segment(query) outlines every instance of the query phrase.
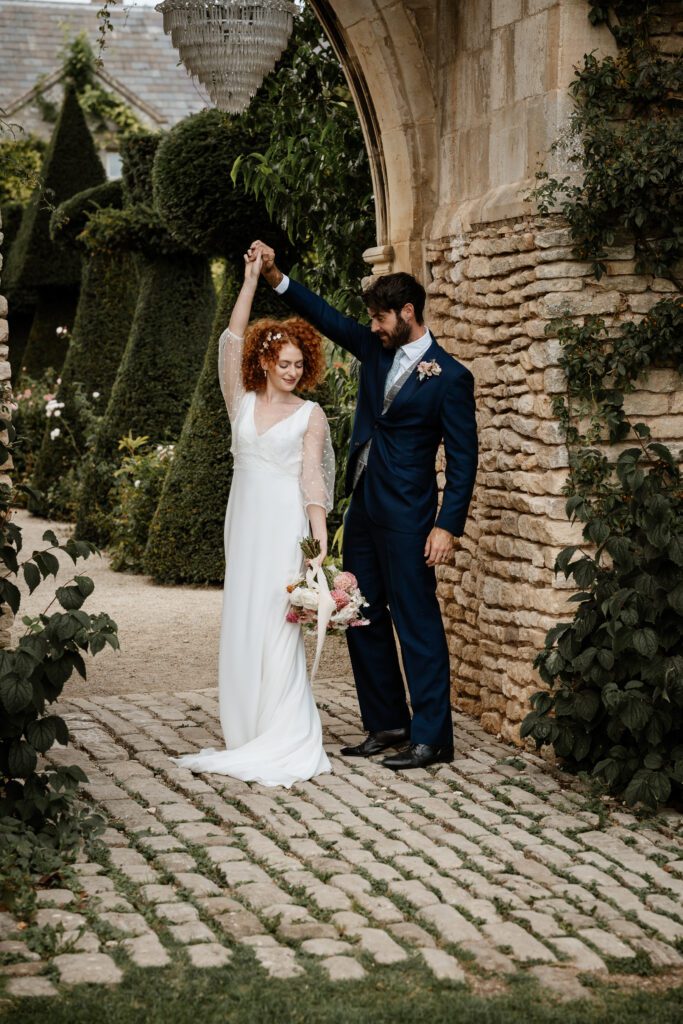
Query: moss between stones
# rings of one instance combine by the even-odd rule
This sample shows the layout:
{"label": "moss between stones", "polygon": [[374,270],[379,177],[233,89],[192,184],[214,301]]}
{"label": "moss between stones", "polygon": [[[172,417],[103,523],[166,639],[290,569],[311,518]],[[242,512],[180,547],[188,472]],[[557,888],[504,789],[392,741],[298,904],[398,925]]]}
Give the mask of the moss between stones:
{"label": "moss between stones", "polygon": [[[203,367],[150,530],[145,556],[145,570],[161,582],[221,583],[224,577],[224,522],[232,475],[231,430],[217,374],[218,338],[227,325],[239,286],[236,274],[229,269],[226,274]],[[270,289],[260,289],[254,315],[284,315],[285,307]]]}
{"label": "moss between stones", "polygon": [[118,440],[130,431],[135,435],[145,435],[155,442],[176,441],[180,433],[204,357],[215,306],[215,295],[206,259],[187,254],[150,261],[141,257],[140,290],[129,339],[120,365],[93,453],[86,466],[77,515],[76,535],[105,545],[109,535],[105,517],[109,508],[113,471],[117,463]]}

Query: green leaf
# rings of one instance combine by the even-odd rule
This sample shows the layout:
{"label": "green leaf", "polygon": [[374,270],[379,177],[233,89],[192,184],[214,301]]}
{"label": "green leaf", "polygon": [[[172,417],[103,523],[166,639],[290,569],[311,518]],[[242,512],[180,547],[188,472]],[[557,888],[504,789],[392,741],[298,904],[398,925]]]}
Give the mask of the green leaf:
{"label": "green leaf", "polygon": [[594,691],[587,690],[581,692],[576,695],[575,704],[575,710],[578,717],[585,721],[591,721],[596,715],[600,708],[601,703],[599,695]]}
{"label": "green leaf", "polygon": [[7,712],[13,715],[22,711],[30,704],[33,694],[33,689],[30,681],[23,677],[12,674],[0,680],[0,698]]}
{"label": "green leaf", "polygon": [[583,590],[587,587],[591,586],[595,579],[596,573],[596,566],[592,559],[584,557],[570,565],[569,569],[575,580],[579,588]]}
{"label": "green leaf", "polygon": [[95,585],[91,578],[84,576],[77,576],[75,579],[75,583],[83,597],[86,598],[93,593]]}
{"label": "green leaf", "polygon": [[32,722],[26,727],[26,736],[29,742],[37,752],[45,753],[53,744],[56,738],[57,732],[56,722],[54,716],[48,716]]}
{"label": "green leaf", "polygon": [[31,593],[38,587],[42,580],[42,577],[40,572],[36,565],[31,561],[27,561],[22,568],[25,581]]}
{"label": "green leaf", "polygon": [[631,640],[632,645],[635,650],[646,658],[651,658],[655,656],[659,648],[659,639],[657,634],[652,628],[646,627],[635,631],[634,630]]}
{"label": "green leaf", "polygon": [[572,748],[572,754],[576,761],[580,763],[587,757],[590,750],[591,742],[590,735],[587,733],[580,733],[575,736]]}
{"label": "green leaf", "polygon": [[619,709],[619,717],[622,723],[633,733],[638,733],[647,726],[651,716],[651,708],[646,701],[634,693],[632,696],[625,697]]}
{"label": "green leaf", "polygon": [[56,595],[57,599],[63,608],[68,611],[80,608],[84,602],[85,598],[79,587],[75,586],[58,587],[56,591]]}
{"label": "green leaf", "polygon": [[673,590],[668,593],[667,598],[668,603],[678,614],[683,616],[683,581],[681,581]]}
{"label": "green leaf", "polygon": [[666,801],[670,794],[671,788],[670,781],[664,773],[641,769],[635,773],[624,792],[624,798],[627,804],[632,806],[640,802],[653,810],[658,804]]}
{"label": "green leaf", "polygon": [[11,776],[17,778],[27,778],[34,771],[37,764],[37,756],[35,751],[29,743],[23,740],[14,740],[10,746],[8,756],[8,767]]}
{"label": "green leaf", "polygon": [[21,601],[21,593],[15,584],[5,578],[0,580],[0,600],[7,603],[15,615],[18,613]]}
{"label": "green leaf", "polygon": [[59,542],[57,538],[55,533],[51,530],[46,530],[42,535],[42,540],[49,543],[55,547],[59,547]]}

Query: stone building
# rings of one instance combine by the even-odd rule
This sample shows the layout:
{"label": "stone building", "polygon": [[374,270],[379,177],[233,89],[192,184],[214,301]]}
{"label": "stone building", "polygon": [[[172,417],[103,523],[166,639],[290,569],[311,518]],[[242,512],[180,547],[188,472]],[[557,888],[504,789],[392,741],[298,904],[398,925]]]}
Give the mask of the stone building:
{"label": "stone building", "polygon": [[[35,0],[0,0],[0,110],[7,122],[48,141],[54,125],[45,115],[49,109],[60,109],[63,90],[63,49],[81,33],[85,34],[94,52],[98,52],[101,21],[97,16],[103,4],[97,0],[89,4]],[[141,123],[150,130],[168,129],[184,117],[207,106],[207,98],[180,66],[170,40],[164,34],[160,16],[150,7],[120,7],[110,9],[112,32],[107,34],[102,66],[95,69],[96,83],[127,106]],[[120,165],[115,134],[99,132],[97,136],[102,160],[109,177],[118,177]]]}
{"label": "stone building", "polygon": [[[612,34],[590,25],[586,0],[310,0],[343,62],[361,117],[372,165],[377,210],[378,244],[364,255],[375,274],[406,269],[426,282],[430,298],[427,320],[442,344],[472,369],[476,379],[481,452],[479,477],[467,532],[453,568],[441,569],[439,589],[450,641],[455,706],[478,715],[487,729],[514,740],[538,682],[532,664],[547,631],[566,609],[567,588],[552,573],[557,552],[578,535],[567,521],[562,493],[569,457],[552,410],[552,396],[564,389],[564,375],[557,365],[559,344],[545,333],[549,321],[564,312],[576,317],[595,312],[612,324],[648,311],[673,286],[667,281],[634,275],[633,250],[626,245],[609,253],[608,274],[597,283],[589,265],[574,260],[568,232],[557,220],[540,220],[526,197],[541,166],[554,171],[548,151],[565,127],[570,107],[568,86],[584,52],[613,52]],[[631,401],[632,411],[649,420],[654,436],[667,442],[683,439],[683,403],[674,372],[656,371]],[[660,44],[676,53],[681,40],[663,20]]]}

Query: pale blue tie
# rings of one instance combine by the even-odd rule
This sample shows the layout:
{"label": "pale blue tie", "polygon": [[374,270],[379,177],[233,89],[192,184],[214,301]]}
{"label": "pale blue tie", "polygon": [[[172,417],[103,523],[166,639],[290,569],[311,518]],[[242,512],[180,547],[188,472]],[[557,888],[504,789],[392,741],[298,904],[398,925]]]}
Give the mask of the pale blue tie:
{"label": "pale blue tie", "polygon": [[401,366],[403,353],[403,349],[400,348],[396,351],[392,365],[389,370],[385,383],[384,393],[385,399],[389,391],[401,372]]}

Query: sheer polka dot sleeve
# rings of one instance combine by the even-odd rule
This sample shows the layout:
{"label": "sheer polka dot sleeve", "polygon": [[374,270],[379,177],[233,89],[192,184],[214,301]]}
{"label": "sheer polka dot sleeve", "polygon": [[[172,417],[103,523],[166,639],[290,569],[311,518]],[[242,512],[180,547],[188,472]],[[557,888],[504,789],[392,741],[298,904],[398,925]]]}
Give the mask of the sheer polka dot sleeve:
{"label": "sheer polka dot sleeve", "polygon": [[304,506],[319,505],[328,513],[332,510],[334,501],[335,460],[328,421],[321,407],[316,403],[310,415],[303,443],[303,452],[301,474],[301,487]]}
{"label": "sheer polka dot sleeve", "polygon": [[241,370],[244,339],[234,334],[228,328],[220,335],[218,350],[218,374],[220,385],[230,420],[234,422],[241,401],[245,393],[242,381],[242,374]]}

